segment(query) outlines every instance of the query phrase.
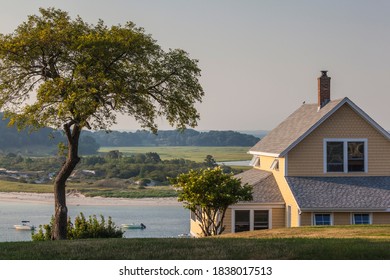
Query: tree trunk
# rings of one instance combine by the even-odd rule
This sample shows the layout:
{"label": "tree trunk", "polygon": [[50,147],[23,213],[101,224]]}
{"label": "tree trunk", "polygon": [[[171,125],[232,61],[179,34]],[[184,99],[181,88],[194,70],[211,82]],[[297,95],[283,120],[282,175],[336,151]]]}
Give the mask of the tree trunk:
{"label": "tree trunk", "polygon": [[[68,210],[66,204],[66,182],[80,160],[78,153],[78,145],[81,128],[76,124],[72,123],[64,124],[64,130],[67,137],[68,143],[68,152],[66,160],[60,171],[56,177],[54,184],[55,212],[54,219],[54,223],[52,231],[52,240],[67,239],[67,214]],[[71,126],[74,128],[71,131]]]}

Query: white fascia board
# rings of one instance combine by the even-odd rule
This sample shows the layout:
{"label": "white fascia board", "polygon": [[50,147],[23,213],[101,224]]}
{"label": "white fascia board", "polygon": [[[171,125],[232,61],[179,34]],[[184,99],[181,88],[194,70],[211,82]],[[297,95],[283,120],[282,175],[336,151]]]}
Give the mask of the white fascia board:
{"label": "white fascia board", "polygon": [[254,155],[266,156],[273,157],[279,157],[280,155],[281,154],[272,153],[260,152],[254,151],[250,151],[247,153]]}
{"label": "white fascia board", "polygon": [[238,203],[230,206],[227,208],[235,210],[239,209],[240,210],[253,209],[257,210],[258,209],[262,209],[279,208],[283,208],[285,207],[285,203],[283,202],[280,202],[276,203],[241,203],[243,204]]}

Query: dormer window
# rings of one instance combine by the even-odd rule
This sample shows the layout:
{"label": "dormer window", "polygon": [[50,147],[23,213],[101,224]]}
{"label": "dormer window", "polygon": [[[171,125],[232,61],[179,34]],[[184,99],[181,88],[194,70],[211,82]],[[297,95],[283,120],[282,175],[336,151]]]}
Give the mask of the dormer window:
{"label": "dormer window", "polygon": [[251,161],[250,161],[249,165],[255,167],[260,167],[260,157],[255,155],[255,157],[254,155]]}
{"label": "dormer window", "polygon": [[271,165],[270,168],[271,170],[275,170],[278,171],[279,169],[279,159],[274,159],[274,160]]}
{"label": "dormer window", "polygon": [[367,139],[324,139],[324,173],[335,172],[341,172],[345,173],[356,172],[367,172],[368,167],[367,160]]}

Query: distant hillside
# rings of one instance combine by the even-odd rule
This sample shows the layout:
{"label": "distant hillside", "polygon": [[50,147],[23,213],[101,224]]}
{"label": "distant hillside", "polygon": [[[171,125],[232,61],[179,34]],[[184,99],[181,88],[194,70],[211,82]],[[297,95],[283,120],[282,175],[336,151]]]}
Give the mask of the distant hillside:
{"label": "distant hillside", "polygon": [[265,130],[244,130],[242,131],[237,131],[244,134],[245,134],[253,135],[254,136],[258,138],[262,138],[267,135],[269,131]]}
{"label": "distant hillside", "polygon": [[[62,133],[62,132],[48,128],[43,128],[38,131],[29,132],[29,129],[18,131],[16,127],[8,127],[8,120],[3,120],[3,114],[0,112],[0,152],[4,153],[11,153],[29,155],[33,156],[38,155],[56,154],[58,150],[58,144],[66,140]],[[86,135],[81,135],[79,148],[80,150],[80,154],[95,154],[100,147],[93,138]]]}
{"label": "distant hillside", "polygon": [[1,117],[0,126],[0,150],[5,153],[5,152],[26,153],[26,149],[35,146],[40,146],[45,147],[49,149],[57,146],[62,139],[62,135],[60,132],[47,128],[43,128],[36,132],[29,133],[29,129],[19,131],[14,127],[8,127],[8,120],[3,120]]}
{"label": "distant hillside", "polygon": [[188,129],[182,132],[174,130],[164,131],[159,131],[157,135],[154,134],[147,131],[123,132],[114,131],[110,133],[107,133],[103,131],[95,132],[85,132],[85,134],[94,138],[99,145],[104,146],[118,146],[116,147],[125,146],[251,146],[258,142],[260,139],[254,136],[233,131],[216,131],[200,132],[192,129]]}
{"label": "distant hillside", "polygon": [[[161,131],[156,135],[147,131],[123,132],[114,131],[109,133],[102,131],[95,132],[87,131],[82,132],[80,143],[80,148],[81,154],[91,154],[96,153],[100,146],[110,146],[114,147],[125,146],[220,146],[252,146],[260,139],[252,135],[231,131],[215,131],[201,132],[191,129],[180,132],[175,130]],[[30,154],[32,155],[41,153],[41,149],[36,148],[40,147],[48,153],[55,153],[58,143],[65,142],[65,138],[62,132],[48,128],[43,128],[38,131],[30,132],[27,130],[18,131],[15,127],[8,127],[8,121],[0,119],[0,152],[6,153],[11,152],[15,153]]]}

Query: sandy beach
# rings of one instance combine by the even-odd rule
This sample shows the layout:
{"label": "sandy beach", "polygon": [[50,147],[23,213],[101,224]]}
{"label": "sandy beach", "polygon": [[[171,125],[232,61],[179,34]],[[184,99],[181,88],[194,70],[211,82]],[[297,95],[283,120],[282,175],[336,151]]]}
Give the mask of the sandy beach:
{"label": "sandy beach", "polygon": [[[181,205],[182,203],[177,201],[177,198],[146,198],[134,199],[116,198],[94,197],[86,197],[79,193],[72,193],[67,195],[67,205],[97,205],[95,206],[103,205],[112,206],[135,205],[142,205],[147,206],[158,205],[162,206],[177,205]],[[0,201],[15,202],[35,203],[50,204],[54,204],[54,197],[53,193],[34,193],[12,192],[0,192]]]}

